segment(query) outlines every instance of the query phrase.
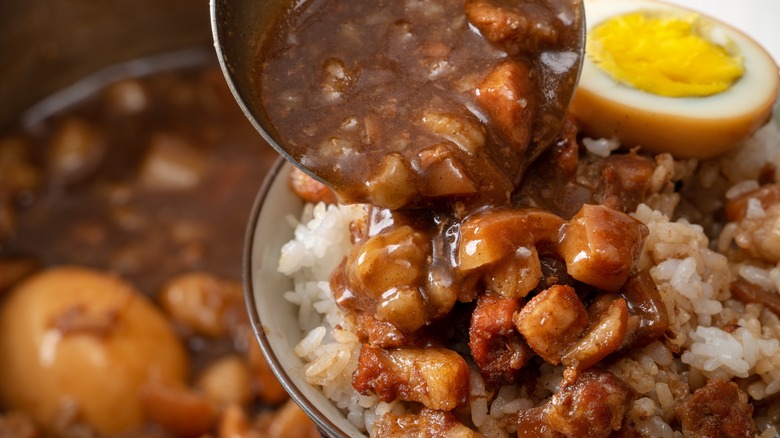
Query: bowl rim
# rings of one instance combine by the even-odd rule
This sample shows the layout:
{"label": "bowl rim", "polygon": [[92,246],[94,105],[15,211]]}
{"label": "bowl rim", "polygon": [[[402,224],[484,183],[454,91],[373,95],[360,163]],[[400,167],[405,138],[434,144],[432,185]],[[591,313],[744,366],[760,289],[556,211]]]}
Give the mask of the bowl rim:
{"label": "bowl rim", "polygon": [[300,390],[293,379],[287,372],[276,355],[263,329],[263,325],[258,311],[252,279],[253,275],[252,255],[255,247],[255,239],[256,229],[267,197],[274,183],[278,177],[283,177],[285,171],[289,171],[293,167],[281,155],[269,170],[255,198],[245,232],[243,249],[242,268],[242,279],[245,303],[249,317],[251,329],[271,370],[295,403],[314,421],[322,435],[333,438],[344,438],[349,437],[346,433],[324,415]]}

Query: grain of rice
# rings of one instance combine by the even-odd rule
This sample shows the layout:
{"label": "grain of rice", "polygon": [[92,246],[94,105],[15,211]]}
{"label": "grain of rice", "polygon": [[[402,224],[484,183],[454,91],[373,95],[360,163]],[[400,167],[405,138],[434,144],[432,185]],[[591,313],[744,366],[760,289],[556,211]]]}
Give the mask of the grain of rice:
{"label": "grain of rice", "polygon": [[717,243],[717,250],[722,253],[727,252],[734,238],[735,233],[738,226],[735,222],[730,222],[724,226],[718,238]]}
{"label": "grain of rice", "polygon": [[654,193],[660,192],[669,181],[673,179],[676,171],[675,161],[671,154],[664,153],[655,156],[656,166],[650,179],[650,191]]}
{"label": "grain of rice", "polygon": [[470,398],[471,418],[473,423],[478,427],[484,423],[488,414],[488,396],[486,392],[485,383],[482,377],[478,371],[474,369],[471,369],[469,382],[470,388]]}
{"label": "grain of rice", "polygon": [[488,401],[486,397],[481,397],[477,398],[473,398],[470,405],[471,415],[471,419],[474,425],[479,428],[483,425],[487,418],[488,414]]}
{"label": "grain of rice", "polygon": [[662,343],[658,341],[655,341],[643,349],[641,352],[651,358],[656,364],[662,367],[667,367],[673,362],[674,358],[670,350]]}
{"label": "grain of rice", "polygon": [[776,374],[773,378],[772,382],[768,384],[764,390],[765,392],[767,397],[771,395],[774,395],[780,392],[780,380]]}
{"label": "grain of rice", "polygon": [[583,138],[583,144],[589,153],[601,157],[605,157],[609,156],[611,152],[619,148],[620,144],[617,138],[607,139],[603,138],[599,139],[594,139],[585,137],[587,138]]}
{"label": "grain of rice", "polygon": [[750,384],[746,389],[747,394],[751,397],[757,400],[760,400],[766,397],[766,383],[761,381],[757,381]]}
{"label": "grain of rice", "polygon": [[321,355],[316,358],[305,367],[305,376],[313,382],[317,382],[317,384],[324,385],[329,379],[329,368],[333,366],[338,360],[338,352],[334,351],[326,351],[321,353]]}
{"label": "grain of rice", "polygon": [[747,203],[747,207],[745,215],[746,219],[758,219],[766,217],[767,213],[766,213],[760,200],[756,198],[749,198]]}
{"label": "grain of rice", "polygon": [[643,355],[639,355],[639,362],[641,366],[642,366],[645,372],[651,375],[656,375],[659,371],[658,367],[651,357]]}
{"label": "grain of rice", "polygon": [[638,419],[648,419],[655,415],[656,409],[656,404],[651,398],[647,397],[641,397],[633,402],[631,409],[631,415]]}
{"label": "grain of rice", "polygon": [[350,410],[347,414],[347,420],[353,425],[357,428],[362,429],[366,428],[366,424],[364,424],[364,418],[365,416],[362,410],[358,411],[354,410]]}
{"label": "grain of rice", "polygon": [[[747,180],[757,180],[761,171],[767,163],[780,163],[780,150],[777,146],[780,135],[780,130],[777,123],[768,123],[761,128],[750,138],[745,141],[738,147],[718,160],[722,172],[731,184]],[[775,168],[775,179],[780,181],[780,168]]]}
{"label": "grain of rice", "polygon": [[487,438],[507,438],[507,433],[502,429],[501,425],[496,422],[494,418],[488,416],[485,421],[478,427],[478,431]]}
{"label": "grain of rice", "polygon": [[563,367],[555,367],[546,363],[540,366],[541,376],[537,382],[538,389],[552,393],[557,392],[563,379]]}
{"label": "grain of rice", "polygon": [[742,181],[732,186],[725,194],[726,199],[732,200],[741,196],[758,188],[759,188],[759,183],[755,180],[745,180],[747,181]]}
{"label": "grain of rice", "polygon": [[310,356],[321,343],[327,332],[326,328],[321,326],[310,331],[295,347],[294,351],[298,356],[303,357]]}
{"label": "grain of rice", "polygon": [[499,389],[498,393],[490,407],[490,415],[496,418],[502,418],[507,414],[516,413],[520,405],[519,400],[516,399],[516,388],[512,386],[504,386]]}
{"label": "grain of rice", "polygon": [[660,407],[662,411],[670,411],[674,409],[674,405],[675,401],[673,395],[669,389],[669,387],[666,383],[658,382],[655,386],[655,391]]}
{"label": "grain of rice", "polygon": [[333,330],[332,334],[335,340],[340,343],[345,344],[360,343],[358,336],[354,332],[344,329],[337,328]]}

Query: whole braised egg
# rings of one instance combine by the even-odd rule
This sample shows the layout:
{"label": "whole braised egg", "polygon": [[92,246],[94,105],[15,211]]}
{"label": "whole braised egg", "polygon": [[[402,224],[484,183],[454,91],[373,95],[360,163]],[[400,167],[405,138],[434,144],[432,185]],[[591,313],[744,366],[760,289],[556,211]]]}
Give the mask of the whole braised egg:
{"label": "whole braised egg", "polygon": [[[102,436],[113,436],[125,430],[141,427],[146,420],[146,409],[142,396],[148,385],[183,385],[188,375],[189,365],[186,350],[163,314],[143,295],[130,284],[111,274],[75,266],[51,267],[18,284],[3,300],[0,311],[0,406],[28,413],[38,424],[51,425],[75,410],[79,421],[87,424]],[[0,423],[0,436],[14,436],[4,434]]]}
{"label": "whole braised egg", "polygon": [[578,88],[571,106],[571,112],[581,123],[585,134],[592,137],[615,138],[625,147],[638,147],[654,153],[669,152],[680,158],[709,158],[725,152],[750,135],[769,119],[778,91],[778,66],[764,48],[743,33],[728,25],[707,16],[678,6],[651,0],[585,0],[587,28],[586,54]]}

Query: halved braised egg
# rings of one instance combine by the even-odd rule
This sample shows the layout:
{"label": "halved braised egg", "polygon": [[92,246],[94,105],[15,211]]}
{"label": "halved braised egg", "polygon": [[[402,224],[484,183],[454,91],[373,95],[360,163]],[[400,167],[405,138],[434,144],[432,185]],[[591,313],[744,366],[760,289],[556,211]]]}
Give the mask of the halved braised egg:
{"label": "halved braised egg", "polygon": [[651,0],[586,0],[587,39],[586,54],[579,84],[570,109],[580,122],[586,135],[594,137],[617,138],[625,148],[637,146],[654,153],[669,152],[680,158],[709,158],[723,153],[750,135],[768,120],[778,92],[778,67],[769,54],[757,43],[741,32],[717,20],[677,6]]}

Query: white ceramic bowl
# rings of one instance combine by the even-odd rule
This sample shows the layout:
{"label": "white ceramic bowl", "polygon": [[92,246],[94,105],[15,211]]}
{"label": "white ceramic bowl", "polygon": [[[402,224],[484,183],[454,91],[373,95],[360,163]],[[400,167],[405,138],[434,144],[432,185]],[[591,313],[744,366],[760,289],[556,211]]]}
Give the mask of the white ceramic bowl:
{"label": "white ceramic bowl", "polygon": [[304,364],[292,351],[302,337],[298,324],[296,307],[284,299],[283,293],[292,289],[292,280],[277,271],[282,245],[293,238],[293,229],[285,218],[290,215],[300,217],[304,203],[288,189],[288,175],[292,166],[280,158],[270,171],[256,199],[247,230],[244,253],[244,280],[246,299],[252,325],[267,360],[279,380],[298,405],[316,422],[322,433],[330,437],[360,437],[365,436],[348,421],[338,408],[324,396],[320,390],[307,383],[304,377]]}

